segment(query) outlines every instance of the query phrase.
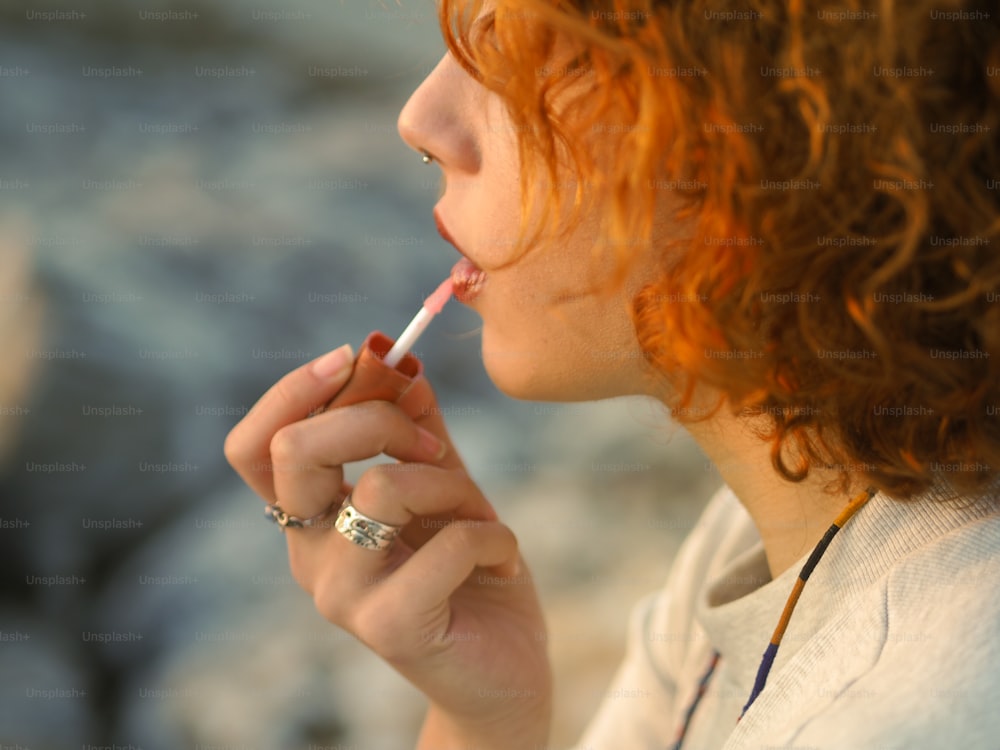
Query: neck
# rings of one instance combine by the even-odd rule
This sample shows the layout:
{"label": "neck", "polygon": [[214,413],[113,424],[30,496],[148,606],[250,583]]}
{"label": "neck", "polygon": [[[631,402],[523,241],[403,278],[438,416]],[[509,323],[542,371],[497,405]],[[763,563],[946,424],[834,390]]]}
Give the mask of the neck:
{"label": "neck", "polygon": [[777,577],[811,550],[858,490],[852,486],[847,493],[830,494],[825,488],[838,475],[828,470],[811,470],[807,479],[798,483],[789,482],[776,473],[772,465],[770,455],[771,445],[754,435],[754,419],[732,416],[723,410],[709,421],[687,425],[687,429],[718,470],[726,483],[748,511],[761,536],[772,577]]}

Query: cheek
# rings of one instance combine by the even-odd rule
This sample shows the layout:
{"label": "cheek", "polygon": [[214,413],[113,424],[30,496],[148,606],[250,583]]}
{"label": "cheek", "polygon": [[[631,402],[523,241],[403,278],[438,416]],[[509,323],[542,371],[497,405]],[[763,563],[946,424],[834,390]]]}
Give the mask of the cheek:
{"label": "cheek", "polygon": [[507,273],[497,274],[496,278],[490,278],[480,311],[483,323],[482,342],[484,359],[494,369],[505,369],[509,367],[529,367],[534,370],[568,344],[569,333],[561,316],[553,315],[550,297],[512,268]]}
{"label": "cheek", "polygon": [[563,304],[542,304],[541,297],[505,295],[498,294],[483,311],[482,352],[485,369],[497,387],[514,398],[553,401],[579,401],[613,397],[634,392],[635,369],[642,360],[624,301],[604,301],[591,297]]}
{"label": "cheek", "polygon": [[[603,267],[610,259],[594,257],[591,247],[592,234],[582,228],[564,243],[538,248],[503,268],[490,270],[486,288],[475,305],[482,318],[482,354],[485,368],[498,388],[512,397],[533,400],[572,401],[606,398],[635,392],[635,372],[642,360],[628,309],[627,295],[599,296],[588,290],[607,281],[609,269]],[[485,256],[502,264],[510,259],[512,250],[502,247],[504,232],[491,232],[493,245]]]}

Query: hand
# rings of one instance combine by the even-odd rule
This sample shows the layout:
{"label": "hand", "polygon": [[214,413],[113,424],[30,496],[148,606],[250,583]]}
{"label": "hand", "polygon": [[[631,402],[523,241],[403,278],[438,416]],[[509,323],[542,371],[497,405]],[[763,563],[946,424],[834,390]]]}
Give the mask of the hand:
{"label": "hand", "polygon": [[[420,376],[396,404],[376,400],[338,408],[336,397],[350,377],[353,366],[345,346],[339,370],[337,351],[291,372],[271,388],[228,435],[224,450],[231,465],[258,495],[295,516],[308,519],[331,509],[318,525],[287,530],[291,572],[325,618],[353,634],[427,695],[431,703],[421,747],[536,748],[546,744],[551,708],[551,681],[544,622],[530,575],[520,558],[515,538],[468,475],[451,442],[434,395],[426,379]],[[376,551],[357,546],[333,528],[336,513],[348,491],[356,509],[382,523],[404,527],[389,549]],[[362,474],[353,490],[344,482],[343,464],[385,454],[399,461],[370,468]],[[307,418],[317,407],[330,402],[328,410]]]}

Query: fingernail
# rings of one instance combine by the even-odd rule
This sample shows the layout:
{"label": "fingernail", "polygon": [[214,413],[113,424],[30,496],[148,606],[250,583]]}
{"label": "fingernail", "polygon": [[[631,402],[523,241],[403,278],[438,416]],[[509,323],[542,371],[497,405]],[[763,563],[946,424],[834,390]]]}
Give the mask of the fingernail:
{"label": "fingernail", "polygon": [[443,458],[447,451],[447,445],[432,433],[422,428],[418,427],[418,445],[422,451],[432,456],[436,460]]}
{"label": "fingernail", "polygon": [[354,359],[353,350],[349,343],[344,345],[328,353],[315,361],[312,367],[313,373],[320,378],[327,379],[339,374],[350,366]]}

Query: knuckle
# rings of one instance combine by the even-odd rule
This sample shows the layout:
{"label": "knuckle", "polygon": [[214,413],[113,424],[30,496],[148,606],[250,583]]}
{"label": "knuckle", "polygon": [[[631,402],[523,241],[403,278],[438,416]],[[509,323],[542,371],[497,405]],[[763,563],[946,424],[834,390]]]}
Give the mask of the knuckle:
{"label": "knuckle", "polygon": [[378,423],[393,423],[401,421],[404,417],[401,411],[395,404],[382,400],[361,403],[355,406],[359,411],[366,414],[366,418]]}
{"label": "knuckle", "polygon": [[232,467],[237,469],[242,468],[251,461],[253,453],[253,448],[248,438],[245,434],[245,429],[241,429],[242,423],[234,427],[227,435],[224,441],[223,448],[223,452],[227,461]]}
{"label": "knuckle", "polygon": [[459,469],[450,470],[449,474],[458,485],[463,496],[476,496],[483,497],[482,491],[477,483],[472,479],[464,468],[457,468]]}
{"label": "knuckle", "polygon": [[269,445],[272,462],[277,465],[287,465],[292,464],[301,457],[306,446],[303,431],[296,423],[280,428],[272,437]]}
{"label": "knuckle", "polygon": [[345,619],[345,607],[342,594],[330,585],[319,585],[313,595],[314,606],[321,616],[332,624],[340,625]]}
{"label": "knuckle", "polygon": [[508,548],[515,554],[519,554],[519,543],[516,535],[509,527],[503,524],[496,524],[496,532],[503,547]]}
{"label": "knuckle", "polygon": [[373,400],[354,405],[351,409],[355,410],[359,413],[366,413],[368,416],[376,421],[382,421],[399,419],[402,413],[398,407],[394,404],[384,400]]}
{"label": "knuckle", "polygon": [[444,528],[441,533],[442,537],[441,542],[451,556],[464,556],[479,543],[479,527],[469,524],[452,524]]}
{"label": "knuckle", "polygon": [[392,470],[392,464],[382,464],[370,468],[359,477],[354,489],[355,496],[380,497],[393,497],[397,495],[400,487],[400,472]]}
{"label": "knuckle", "polygon": [[279,408],[283,408],[297,404],[295,382],[294,373],[290,373],[279,380],[273,387],[271,391],[271,395],[278,404]]}
{"label": "knuckle", "polygon": [[396,605],[380,601],[378,597],[372,597],[355,611],[351,619],[351,631],[370,649],[387,661],[401,661],[411,654],[411,648],[406,637],[406,633],[412,633],[413,623]]}

